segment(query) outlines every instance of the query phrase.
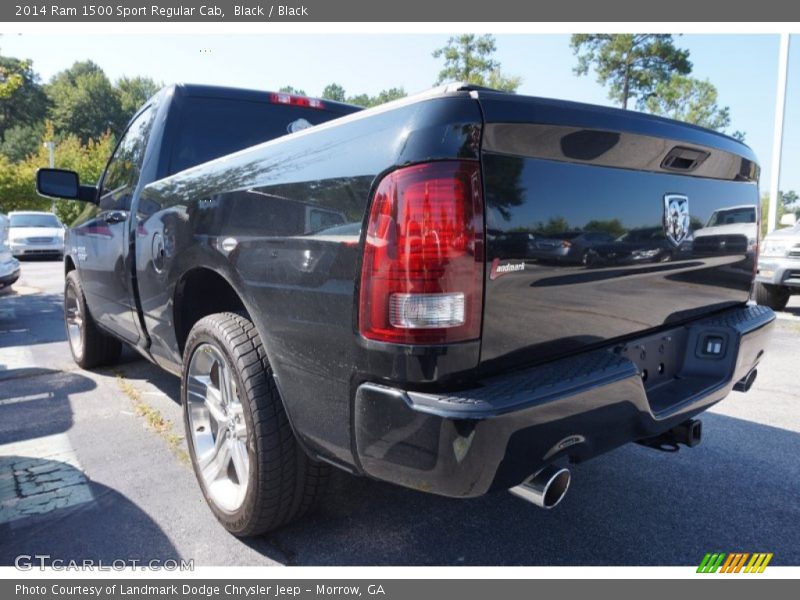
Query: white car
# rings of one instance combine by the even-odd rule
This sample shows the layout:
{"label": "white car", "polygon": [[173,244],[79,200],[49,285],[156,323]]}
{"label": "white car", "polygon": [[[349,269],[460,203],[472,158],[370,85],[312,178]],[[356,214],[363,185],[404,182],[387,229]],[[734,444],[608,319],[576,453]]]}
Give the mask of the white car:
{"label": "white car", "polygon": [[741,253],[753,257],[757,242],[758,231],[757,207],[753,205],[742,205],[724,208],[713,212],[705,227],[694,231],[694,251],[698,254],[718,254]]}
{"label": "white car", "polygon": [[[755,299],[757,303],[767,306],[775,310],[784,310],[792,294],[800,294],[800,223],[796,223],[792,226],[775,230],[764,239],[758,261],[755,290]],[[794,220],[791,215],[785,215],[781,221],[781,225],[790,225]]]}
{"label": "white car", "polygon": [[56,215],[48,212],[26,211],[14,211],[9,213],[10,226],[9,239],[12,254],[17,257],[43,255],[48,255],[62,257],[64,252],[64,238],[65,228]]}
{"label": "white car", "polygon": [[9,236],[9,218],[0,213],[0,289],[9,286],[16,282],[20,275],[20,266],[19,261],[12,256],[10,249],[8,240]]}

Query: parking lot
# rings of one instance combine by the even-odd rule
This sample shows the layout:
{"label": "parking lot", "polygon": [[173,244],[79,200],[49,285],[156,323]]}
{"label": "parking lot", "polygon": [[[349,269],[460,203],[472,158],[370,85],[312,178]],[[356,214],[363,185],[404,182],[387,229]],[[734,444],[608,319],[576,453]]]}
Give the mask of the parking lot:
{"label": "parking lot", "polygon": [[436,497],[337,472],[327,497],[317,511],[299,523],[258,539],[238,540],[225,532],[207,509],[188,462],[183,437],[178,380],[129,351],[120,365],[95,372],[80,371],[72,362],[61,321],[62,265],[54,261],[25,261],[21,280],[10,290],[0,290],[0,564],[12,564],[19,554],[49,554],[52,558],[117,560],[194,559],[196,565],[697,565],[706,552],[773,552],[773,564],[800,564],[800,415],[797,370],[800,366],[800,297],[793,298],[788,309],[780,314],[773,340],[750,394],[735,393],[703,416],[704,438],[701,446],[669,455],[632,444],[574,468],[570,493],[554,511],[542,511],[505,492],[466,502]]}

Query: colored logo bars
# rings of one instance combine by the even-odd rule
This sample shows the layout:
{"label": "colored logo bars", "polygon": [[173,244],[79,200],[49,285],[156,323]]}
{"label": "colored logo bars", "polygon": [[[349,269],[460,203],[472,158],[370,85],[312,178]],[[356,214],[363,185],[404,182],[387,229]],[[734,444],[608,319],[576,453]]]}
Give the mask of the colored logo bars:
{"label": "colored logo bars", "polygon": [[697,569],[697,573],[715,573],[718,571],[721,573],[763,573],[773,556],[773,553],[707,553]]}

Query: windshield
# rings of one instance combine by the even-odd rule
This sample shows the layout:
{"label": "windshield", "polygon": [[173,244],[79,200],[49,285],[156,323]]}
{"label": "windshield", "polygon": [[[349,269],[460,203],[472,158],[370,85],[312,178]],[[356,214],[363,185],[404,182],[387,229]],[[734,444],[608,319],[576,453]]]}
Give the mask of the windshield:
{"label": "windshield", "polygon": [[35,228],[39,227],[46,228],[59,228],[62,226],[56,216],[51,214],[17,214],[9,216],[10,223],[10,227],[15,228]]}
{"label": "windshield", "polygon": [[744,207],[742,208],[722,210],[714,212],[708,222],[707,227],[711,227],[731,224],[752,223],[756,223],[756,216],[755,207]]}

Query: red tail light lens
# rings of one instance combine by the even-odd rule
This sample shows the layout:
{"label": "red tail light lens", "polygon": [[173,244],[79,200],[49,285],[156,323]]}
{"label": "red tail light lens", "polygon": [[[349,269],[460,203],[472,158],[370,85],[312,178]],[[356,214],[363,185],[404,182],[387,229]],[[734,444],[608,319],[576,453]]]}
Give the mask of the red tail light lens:
{"label": "red tail light lens", "polygon": [[363,337],[386,342],[412,344],[441,344],[480,338],[484,268],[484,228],[479,163],[471,161],[448,161],[423,164],[397,170],[386,176],[377,187],[370,212],[362,267],[359,312],[359,328]]}
{"label": "red tail light lens", "polygon": [[283,104],[297,106],[320,109],[325,109],[324,101],[315,98],[311,98],[303,96],[298,96],[286,93],[270,93],[270,102],[277,104]]}

